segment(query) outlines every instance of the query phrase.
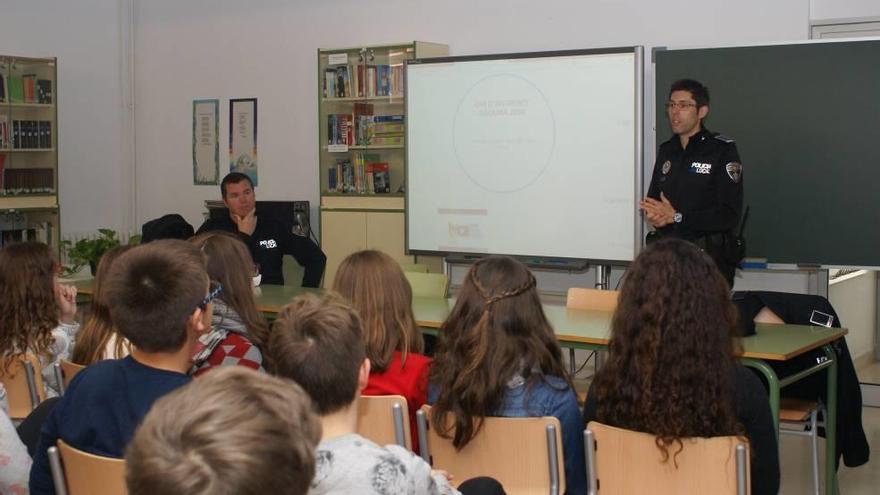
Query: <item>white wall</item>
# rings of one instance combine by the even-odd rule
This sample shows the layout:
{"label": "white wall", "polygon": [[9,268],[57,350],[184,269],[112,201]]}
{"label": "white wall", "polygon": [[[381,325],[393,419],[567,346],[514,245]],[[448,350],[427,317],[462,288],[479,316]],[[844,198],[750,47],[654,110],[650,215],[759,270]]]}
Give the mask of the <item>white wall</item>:
{"label": "white wall", "polygon": [[857,361],[872,354],[876,346],[875,337],[877,322],[876,304],[877,300],[877,272],[868,271],[860,275],[851,278],[847,277],[836,283],[832,283],[829,288],[829,300],[840,318],[842,325],[850,331],[846,337],[853,359]]}
{"label": "white wall", "polygon": [[[741,1],[708,0],[696,8],[692,1],[564,1],[502,0],[429,2],[422,0],[335,0],[323,1],[255,0],[248,2],[225,0],[153,0],[135,2],[135,19],[137,218],[139,223],[171,211],[181,212],[191,223],[200,224],[203,199],[219,197],[217,187],[191,185],[191,107],[193,98],[220,98],[221,176],[228,168],[223,159],[228,152],[228,98],[259,97],[259,199],[308,199],[316,209],[318,198],[317,153],[317,49],[416,40],[446,43],[454,55],[631,45],[662,46],[721,45],[806,39],[808,35],[809,0]],[[652,157],[654,144],[649,132],[646,147]]]}
{"label": "white wall", "polygon": [[121,70],[122,66],[120,8],[120,0],[78,0],[74,2],[43,0],[11,1],[3,0],[0,4],[0,53],[8,55],[43,56],[58,56],[58,78],[56,92],[58,104],[59,171],[62,235],[87,232],[102,226],[128,231],[129,176],[122,150],[126,139],[122,123],[124,116]]}
{"label": "white wall", "polygon": [[848,19],[874,17],[880,17],[880,3],[876,0],[810,0],[810,20],[817,21],[835,19]]}

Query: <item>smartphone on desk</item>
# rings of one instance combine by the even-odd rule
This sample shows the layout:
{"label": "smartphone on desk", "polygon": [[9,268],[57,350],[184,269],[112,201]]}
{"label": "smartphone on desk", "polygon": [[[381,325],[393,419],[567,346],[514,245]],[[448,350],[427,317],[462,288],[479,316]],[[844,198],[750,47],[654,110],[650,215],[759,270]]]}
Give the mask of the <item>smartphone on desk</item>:
{"label": "smartphone on desk", "polygon": [[809,321],[812,324],[829,328],[833,326],[834,316],[817,310],[813,310]]}

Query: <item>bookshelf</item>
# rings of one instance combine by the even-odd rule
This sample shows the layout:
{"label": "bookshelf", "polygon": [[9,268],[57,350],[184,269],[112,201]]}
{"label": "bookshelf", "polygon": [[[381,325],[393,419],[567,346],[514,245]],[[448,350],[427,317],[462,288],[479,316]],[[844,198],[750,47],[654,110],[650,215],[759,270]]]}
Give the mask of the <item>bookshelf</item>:
{"label": "bookshelf", "polygon": [[362,249],[378,249],[406,264],[417,262],[427,264],[431,271],[440,271],[440,260],[435,258],[416,260],[405,252],[405,149],[404,61],[409,59],[445,56],[449,53],[447,45],[414,41],[406,43],[318,50],[320,206],[320,227],[322,247],[328,259],[324,282],[326,286],[331,285],[338,266],[347,255]]}
{"label": "bookshelf", "polygon": [[35,240],[47,243],[57,250],[59,235],[57,126],[57,59],[10,56],[0,55],[0,245],[21,240]]}

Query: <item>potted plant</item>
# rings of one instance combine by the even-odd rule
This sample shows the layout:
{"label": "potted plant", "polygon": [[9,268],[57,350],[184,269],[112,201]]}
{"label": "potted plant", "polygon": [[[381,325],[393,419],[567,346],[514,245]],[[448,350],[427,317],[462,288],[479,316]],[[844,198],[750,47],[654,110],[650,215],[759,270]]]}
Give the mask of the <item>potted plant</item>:
{"label": "potted plant", "polygon": [[[66,252],[68,260],[72,264],[65,271],[66,274],[78,273],[80,269],[87,264],[89,265],[93,276],[96,272],[98,262],[103,254],[109,250],[121,244],[116,232],[111,229],[98,229],[99,235],[93,238],[86,238],[78,240],[74,243],[69,240],[61,241],[61,247]],[[136,236],[132,236],[129,243],[136,243]]]}

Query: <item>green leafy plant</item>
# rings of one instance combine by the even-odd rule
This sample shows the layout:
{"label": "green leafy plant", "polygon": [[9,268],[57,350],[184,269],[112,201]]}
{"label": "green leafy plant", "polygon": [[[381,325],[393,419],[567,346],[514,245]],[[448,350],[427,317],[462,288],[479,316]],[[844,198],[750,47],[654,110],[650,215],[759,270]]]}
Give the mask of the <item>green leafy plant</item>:
{"label": "green leafy plant", "polygon": [[66,253],[68,260],[72,264],[65,269],[65,275],[77,273],[84,266],[88,264],[94,276],[98,262],[103,254],[109,250],[121,244],[116,232],[111,229],[98,229],[99,235],[93,238],[86,238],[78,240],[74,243],[69,240],[61,241],[61,247]]}

